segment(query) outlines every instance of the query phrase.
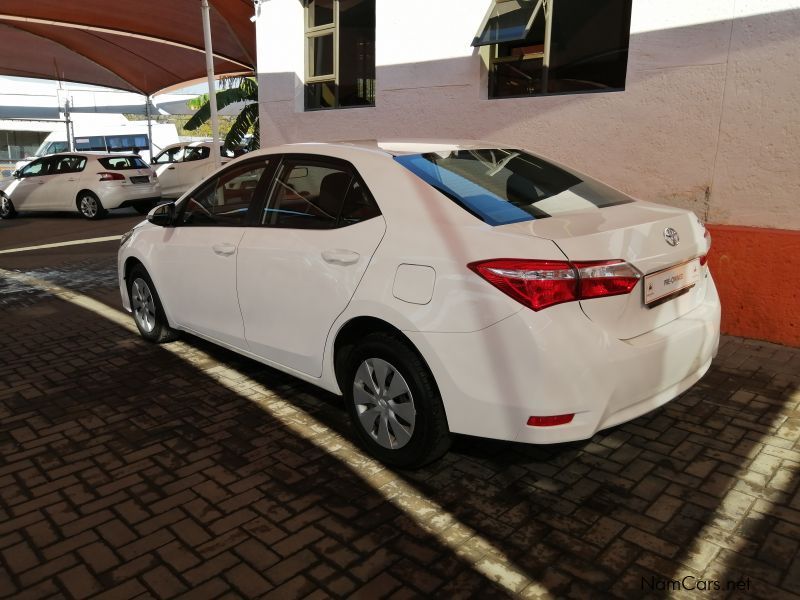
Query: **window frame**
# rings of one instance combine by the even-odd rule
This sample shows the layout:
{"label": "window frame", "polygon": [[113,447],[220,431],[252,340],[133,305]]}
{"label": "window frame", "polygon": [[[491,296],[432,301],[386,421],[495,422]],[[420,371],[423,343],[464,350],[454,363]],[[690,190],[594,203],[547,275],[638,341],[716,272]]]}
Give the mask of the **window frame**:
{"label": "window frame", "polygon": [[[201,182],[185,194],[177,203],[173,227],[199,228],[204,229],[214,227],[252,227],[255,223],[255,215],[260,215],[259,207],[263,205],[263,197],[265,189],[271,190],[271,184],[281,155],[270,154],[251,158],[227,165],[212,177]],[[188,224],[182,222],[189,198],[210,184],[212,180],[217,182],[231,171],[238,170],[247,166],[265,163],[267,163],[264,172],[254,190],[246,218],[243,223],[221,223],[198,225]]]}
{"label": "window frame", "polygon": [[[309,5],[313,0],[303,0],[304,36],[304,57],[303,110],[307,112],[330,110],[358,108],[375,108],[374,91],[372,104],[347,105],[341,106],[340,100],[340,0],[333,0],[333,18],[331,23],[311,27]],[[333,73],[329,74],[316,76],[311,74],[312,61],[311,40],[317,37],[321,37],[333,34]],[[307,103],[307,96],[308,86],[320,83],[332,83],[334,88],[335,100],[334,106],[326,107],[309,107]],[[375,83],[377,77],[376,73],[373,79],[373,88],[377,87]]]}
{"label": "window frame", "polygon": [[[301,231],[330,231],[353,226],[376,217],[353,223],[342,223],[342,209],[354,182],[358,182],[378,211],[378,215],[382,217],[383,213],[371,190],[355,166],[349,161],[345,159],[319,154],[287,153],[288,154],[272,155],[279,157],[270,175],[269,188],[260,205],[256,206],[252,216],[259,215],[258,219],[252,226],[268,229],[281,229]],[[336,223],[333,227],[323,228],[312,228],[290,227],[261,222],[261,218],[265,210],[274,206],[272,200],[277,184],[278,174],[282,172],[283,167],[286,162],[299,162],[306,164],[316,164],[320,166],[337,169],[350,174],[352,178],[350,185],[338,213]]]}
{"label": "window frame", "polygon": [[[493,0],[484,17],[471,45],[478,48],[488,70],[487,85],[487,100],[499,100],[511,98],[526,98],[531,97],[613,92],[624,91],[625,87],[624,82],[622,87],[605,87],[597,89],[591,89],[549,92],[552,51],[552,34],[556,0],[538,0],[525,32],[525,38],[516,41],[510,40],[502,42],[486,43],[479,43],[493,10],[497,5],[511,0]],[[542,59],[540,86],[541,90],[530,93],[497,96],[492,95],[494,66],[498,64]],[[521,59],[513,56],[505,57],[498,56],[501,45],[508,46],[523,46],[540,13],[544,21],[544,39],[542,52],[536,52],[522,55]],[[628,14],[628,52],[630,48],[630,24],[631,14]]]}

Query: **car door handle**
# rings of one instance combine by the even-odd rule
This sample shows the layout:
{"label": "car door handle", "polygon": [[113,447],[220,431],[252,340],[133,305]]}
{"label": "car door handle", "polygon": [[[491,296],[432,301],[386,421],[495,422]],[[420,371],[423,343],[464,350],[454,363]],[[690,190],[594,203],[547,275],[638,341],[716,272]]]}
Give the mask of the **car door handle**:
{"label": "car door handle", "polygon": [[68,178],[68,180],[66,181],[73,182],[77,181],[77,178]]}
{"label": "car door handle", "polygon": [[326,250],[321,253],[322,259],[331,264],[348,265],[358,262],[360,255],[359,253],[353,251],[340,249],[336,249],[332,250]]}
{"label": "car door handle", "polygon": [[214,253],[221,256],[230,256],[236,252],[236,247],[234,244],[226,243],[222,243],[220,244],[216,244],[211,247]]}
{"label": "car door handle", "polygon": [[175,167],[168,167],[167,171],[168,170],[175,170]]}

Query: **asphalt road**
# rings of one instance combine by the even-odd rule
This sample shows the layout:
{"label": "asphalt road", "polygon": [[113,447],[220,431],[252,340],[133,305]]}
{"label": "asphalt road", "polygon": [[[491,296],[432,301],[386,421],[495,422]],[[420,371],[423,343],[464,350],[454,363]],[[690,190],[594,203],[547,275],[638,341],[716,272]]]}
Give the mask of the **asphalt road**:
{"label": "asphalt road", "polygon": [[116,277],[116,241],[7,253],[2,250],[121,234],[142,218],[138,214],[114,214],[96,223],[71,215],[35,216],[0,222],[0,597],[327,598],[664,597],[675,582],[718,581],[722,591],[684,590],[685,597],[800,598],[800,350],[726,336],[711,371],[693,389],[661,409],[582,442],[541,447],[459,437],[445,458],[417,472],[392,472],[366,460],[351,444],[353,437],[337,397],[193,337],[161,347],[144,342],[132,331],[129,317],[121,313]]}

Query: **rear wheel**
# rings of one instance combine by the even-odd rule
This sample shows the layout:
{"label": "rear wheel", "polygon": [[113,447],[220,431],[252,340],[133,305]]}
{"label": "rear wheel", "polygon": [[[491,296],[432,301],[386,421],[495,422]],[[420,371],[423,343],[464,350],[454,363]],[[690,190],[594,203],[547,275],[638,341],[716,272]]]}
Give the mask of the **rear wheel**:
{"label": "rear wheel", "polygon": [[5,196],[0,196],[0,219],[9,219],[15,217],[17,213],[10,199]]}
{"label": "rear wheel", "polygon": [[343,391],[348,412],[357,435],[363,446],[373,455],[386,464],[404,468],[415,468],[437,459],[446,452],[450,444],[450,435],[442,402],[432,374],[424,362],[406,340],[395,334],[377,332],[365,336],[350,353],[346,362],[343,383]]}
{"label": "rear wheel", "polygon": [[77,202],[77,207],[82,216],[90,220],[96,220],[104,217],[107,213],[98,197],[93,193],[89,191],[83,191],[78,195]]}
{"label": "rear wheel", "polygon": [[161,303],[150,276],[142,266],[137,266],[132,269],[127,278],[128,294],[134,319],[141,336],[148,341],[156,343],[163,343],[175,340],[177,336],[177,332],[169,326]]}

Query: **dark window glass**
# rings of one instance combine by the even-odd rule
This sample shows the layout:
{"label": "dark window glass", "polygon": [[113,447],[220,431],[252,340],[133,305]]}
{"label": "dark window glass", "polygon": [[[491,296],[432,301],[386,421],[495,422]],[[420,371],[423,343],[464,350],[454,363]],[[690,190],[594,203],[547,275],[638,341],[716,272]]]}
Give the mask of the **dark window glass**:
{"label": "dark window glass", "polygon": [[311,28],[331,24],[334,22],[334,0],[314,0],[308,3],[308,27]]}
{"label": "dark window glass", "polygon": [[[590,210],[632,202],[628,197],[598,182],[583,179],[559,167],[523,151],[510,149],[483,149],[479,150],[455,150],[448,153],[434,153],[397,156],[395,160],[476,217],[493,226],[542,218],[569,211]],[[561,195],[568,190],[574,193]]]}
{"label": "dark window glass", "polygon": [[339,27],[339,107],[374,105],[375,95],[375,0],[357,0],[348,2],[340,2]]}
{"label": "dark window glass", "polygon": [[484,28],[473,41],[473,46],[520,41],[525,40],[528,33],[533,16],[539,0],[500,0],[494,2],[489,11]]}
{"label": "dark window glass", "polygon": [[[631,0],[558,0],[550,4],[553,8],[550,47],[550,62],[545,85],[545,11],[540,9],[524,39],[499,43],[493,47],[489,68],[489,96],[493,98],[553,93],[618,90],[625,87],[630,28]],[[523,1],[515,0],[511,2],[497,3],[497,7]]]}
{"label": "dark window glass", "polygon": [[107,169],[112,170],[146,169],[150,167],[140,158],[135,156],[118,156],[120,157],[106,158],[102,158],[98,159],[102,166]]}
{"label": "dark window glass", "polygon": [[149,142],[146,134],[129,134],[125,135],[114,135],[106,136],[106,141],[109,151],[124,151],[145,150],[149,149]]}
{"label": "dark window glass", "polygon": [[340,225],[344,226],[353,224],[368,220],[381,214],[379,209],[369,193],[365,188],[358,180],[354,180],[352,185],[349,190],[341,212]]}
{"label": "dark window glass", "polygon": [[263,224],[287,228],[326,229],[336,227],[343,204],[353,178],[351,174],[335,166],[326,166],[296,162],[286,162],[282,167],[273,187],[273,193],[262,220]]}
{"label": "dark window glass", "polygon": [[308,84],[305,86],[306,108],[333,108],[337,106],[336,95],[336,88],[335,84],[332,80],[331,82],[324,82]]}
{"label": "dark window glass", "polygon": [[88,137],[79,137],[74,140],[75,149],[81,151],[99,151],[106,152],[107,150],[104,136],[90,136]]}
{"label": "dark window glass", "polygon": [[171,148],[165,150],[154,159],[153,164],[161,164],[179,162],[182,160],[185,148],[182,146]]}
{"label": "dark window glass", "polygon": [[309,74],[314,77],[334,74],[334,36],[331,32],[330,34],[315,36],[308,38],[309,48],[309,58],[310,62],[309,69]]}
{"label": "dark window glass", "polygon": [[62,157],[55,158],[51,172],[55,174],[81,172],[85,168],[86,162],[86,158],[77,156],[66,156]]}
{"label": "dark window glass", "polygon": [[[187,147],[183,160],[184,162],[188,162],[197,160],[201,160],[209,158],[210,154],[210,147]],[[225,154],[220,154],[223,156]]]}
{"label": "dark window glass", "polygon": [[237,166],[227,170],[188,196],[181,207],[182,215],[180,222],[186,225],[209,226],[242,226],[246,224],[249,208],[260,180],[269,164],[266,160]]}
{"label": "dark window glass", "polygon": [[584,0],[560,0],[555,4],[551,48],[550,84],[548,92],[555,93],[590,90],[623,89],[625,85],[630,30],[631,0],[604,0],[588,2]]}

